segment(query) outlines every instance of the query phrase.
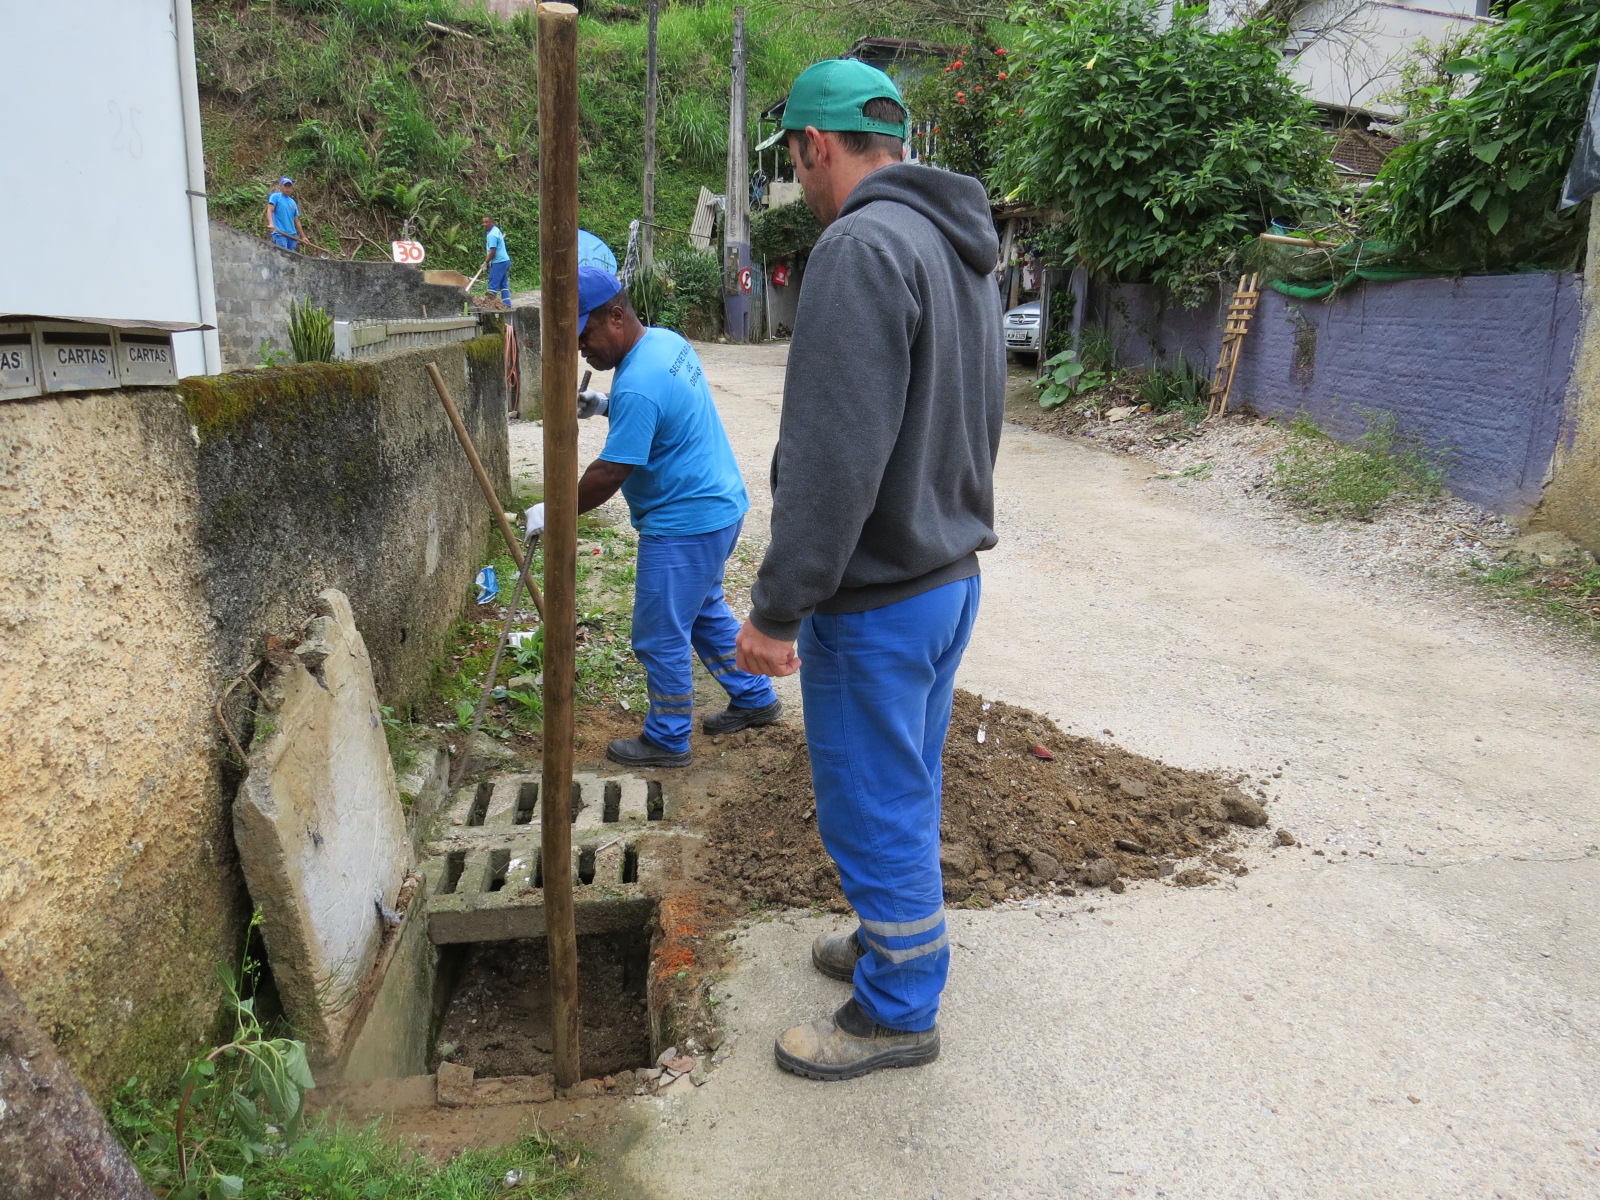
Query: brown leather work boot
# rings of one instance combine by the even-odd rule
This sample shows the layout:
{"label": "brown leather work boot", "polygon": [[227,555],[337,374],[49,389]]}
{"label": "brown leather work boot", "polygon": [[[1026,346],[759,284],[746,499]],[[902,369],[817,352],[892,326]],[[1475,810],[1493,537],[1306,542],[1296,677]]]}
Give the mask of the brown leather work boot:
{"label": "brown leather work boot", "polygon": [[845,982],[853,982],[853,974],[857,962],[866,952],[859,938],[859,925],[855,930],[842,934],[826,934],[818,936],[813,943],[812,954],[813,965],[824,975]]}
{"label": "brown leather work boot", "polygon": [[841,1081],[860,1077],[882,1068],[915,1066],[934,1061],[940,1053],[940,1038],[937,1026],[922,1032],[897,1031],[880,1026],[863,1012],[852,997],[834,1016],[791,1028],[775,1041],[775,1058],[780,1068],[807,1078],[824,1081]]}

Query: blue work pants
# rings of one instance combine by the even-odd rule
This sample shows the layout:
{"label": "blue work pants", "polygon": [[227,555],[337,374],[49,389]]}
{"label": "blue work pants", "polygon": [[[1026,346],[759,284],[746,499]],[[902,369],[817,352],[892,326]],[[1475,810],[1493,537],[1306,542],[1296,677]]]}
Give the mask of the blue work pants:
{"label": "blue work pants", "polygon": [[511,294],[509,283],[510,260],[491,263],[489,268],[487,288],[490,293],[498,294],[503,302],[509,307]]}
{"label": "blue work pants", "polygon": [[844,894],[859,916],[866,953],[856,964],[855,1000],[880,1026],[917,1032],[933,1027],[950,963],[940,863],[942,756],[950,719],[956,671],[970,636],[979,604],[980,580],[972,576],[897,603],[859,613],[811,616],[803,623],[799,643],[805,723],[821,839],[839,869]]}
{"label": "blue work pants", "polygon": [[291,236],[280,232],[274,231],[272,234],[272,240],[274,245],[281,248],[292,251],[297,251],[298,244],[298,240]]}
{"label": "blue work pants", "polygon": [[693,699],[692,662],[696,654],[738,708],[761,708],[777,699],[771,680],[735,668],[735,642],[739,627],[725,600],[722,586],[725,566],[742,529],[742,519],[721,530],[699,535],[673,536],[642,534],[639,542],[632,636],[634,653],[646,670],[650,708],[642,729],[647,740],[673,753],[689,750]]}

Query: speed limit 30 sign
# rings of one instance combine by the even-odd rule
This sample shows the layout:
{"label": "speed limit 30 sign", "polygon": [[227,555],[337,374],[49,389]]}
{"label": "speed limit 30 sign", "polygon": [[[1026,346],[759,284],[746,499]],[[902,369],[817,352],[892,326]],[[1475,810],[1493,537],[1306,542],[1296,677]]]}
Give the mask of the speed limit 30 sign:
{"label": "speed limit 30 sign", "polygon": [[391,242],[393,261],[398,263],[415,264],[424,262],[426,252],[421,243],[413,240],[396,240]]}

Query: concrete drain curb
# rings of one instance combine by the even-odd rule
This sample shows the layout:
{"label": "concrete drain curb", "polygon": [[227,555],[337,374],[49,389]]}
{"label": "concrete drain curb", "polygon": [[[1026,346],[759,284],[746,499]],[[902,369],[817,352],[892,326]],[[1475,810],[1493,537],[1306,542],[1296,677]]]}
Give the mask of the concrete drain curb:
{"label": "concrete drain curb", "polygon": [[[540,855],[542,822],[546,815],[538,775],[509,773],[458,791],[440,826],[441,835],[428,844],[424,865],[429,939],[436,945],[544,937],[546,931]],[[585,773],[574,778],[571,807],[575,920],[578,934],[613,933],[640,928],[650,917],[662,871],[643,842],[659,825],[663,809],[659,783],[632,776],[607,778]]]}

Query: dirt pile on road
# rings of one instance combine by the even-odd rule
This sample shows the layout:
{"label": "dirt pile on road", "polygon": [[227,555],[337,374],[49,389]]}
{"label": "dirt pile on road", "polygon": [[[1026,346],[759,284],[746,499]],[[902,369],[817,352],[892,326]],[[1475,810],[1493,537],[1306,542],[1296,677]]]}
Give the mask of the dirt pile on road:
{"label": "dirt pile on road", "polygon": [[[941,856],[947,902],[977,906],[1032,892],[1106,886],[1121,891],[1121,879],[1169,876],[1180,886],[1211,882],[1208,866],[1243,874],[1245,868],[1227,854],[1235,827],[1266,825],[1265,793],[1245,794],[1242,778],[1175,768],[1097,740],[1066,734],[1047,718],[1026,709],[957,691],[944,762],[944,803]],[[780,727],[749,733],[749,766],[739,795],[725,796],[706,819],[709,866],[704,881],[748,904],[845,908],[837,874],[816,833],[815,805],[804,738],[798,730]],[[1180,868],[1180,859],[1200,860]]]}

